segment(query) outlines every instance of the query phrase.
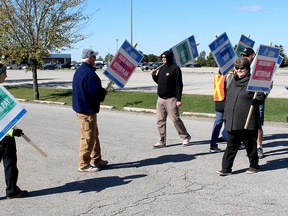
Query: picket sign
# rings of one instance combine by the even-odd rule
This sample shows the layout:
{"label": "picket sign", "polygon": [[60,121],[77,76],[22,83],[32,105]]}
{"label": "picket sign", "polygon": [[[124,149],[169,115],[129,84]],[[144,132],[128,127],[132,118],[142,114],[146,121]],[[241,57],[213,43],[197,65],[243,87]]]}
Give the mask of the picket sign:
{"label": "picket sign", "polygon": [[[280,49],[275,47],[271,47],[273,43],[270,43],[269,46],[260,45],[259,51],[258,52],[254,60],[253,61],[253,65],[251,69],[251,71],[253,67],[253,73],[251,73],[251,76],[247,87],[247,91],[254,91],[254,94],[253,99],[256,99],[258,92],[269,92],[269,90],[271,86],[273,76],[275,73],[277,69],[277,65],[279,57],[280,51]],[[244,128],[245,129],[247,129],[249,124],[254,107],[255,106],[251,105],[249,111]]]}
{"label": "picket sign", "polygon": [[121,88],[123,88],[128,81],[138,65],[142,60],[143,59],[143,55],[134,48],[137,46],[137,43],[133,46],[132,47],[126,39],[118,51],[115,55],[108,67],[103,73],[110,81],[107,86],[106,91],[109,91],[113,84],[115,84]]}

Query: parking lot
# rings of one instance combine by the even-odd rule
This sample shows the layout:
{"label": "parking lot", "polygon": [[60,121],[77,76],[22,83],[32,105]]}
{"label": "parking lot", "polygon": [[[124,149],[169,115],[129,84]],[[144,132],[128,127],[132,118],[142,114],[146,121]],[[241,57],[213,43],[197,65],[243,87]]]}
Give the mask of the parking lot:
{"label": "parking lot", "polygon": [[[218,70],[217,68],[208,68],[202,67],[200,68],[182,68],[183,74],[183,81],[184,85],[183,94],[194,94],[213,95],[213,79]],[[59,70],[38,70],[38,82],[40,87],[59,88],[72,88],[72,79],[75,70],[69,69]],[[119,90],[130,91],[155,92],[157,91],[157,85],[152,79],[149,71],[143,71],[138,67],[131,77],[124,88],[122,89],[115,86],[115,89]],[[269,96],[273,98],[288,98],[288,90],[286,90],[284,86],[288,86],[288,69],[279,69],[274,78],[273,88]],[[8,70],[8,76],[5,82],[5,85],[23,85],[32,86],[33,82],[31,72],[25,72],[25,70]],[[102,81],[102,85],[105,87],[109,82],[108,78],[103,73],[104,68],[96,71]]]}

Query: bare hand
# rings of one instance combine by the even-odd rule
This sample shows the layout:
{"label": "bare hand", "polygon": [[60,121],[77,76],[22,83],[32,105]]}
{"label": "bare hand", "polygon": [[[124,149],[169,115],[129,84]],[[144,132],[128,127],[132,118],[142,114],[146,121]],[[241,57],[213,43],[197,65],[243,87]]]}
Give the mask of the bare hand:
{"label": "bare hand", "polygon": [[150,73],[152,74],[150,75],[156,75],[157,71],[156,69],[152,69]]}
{"label": "bare hand", "polygon": [[182,103],[181,101],[177,101],[176,104],[177,107],[181,107]]}

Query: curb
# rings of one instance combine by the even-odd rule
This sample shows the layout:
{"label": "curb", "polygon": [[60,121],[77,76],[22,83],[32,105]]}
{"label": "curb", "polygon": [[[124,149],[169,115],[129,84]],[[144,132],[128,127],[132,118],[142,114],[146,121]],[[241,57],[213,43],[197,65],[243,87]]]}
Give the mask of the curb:
{"label": "curb", "polygon": [[[205,117],[214,118],[217,116],[214,114],[208,113],[204,113],[188,112],[183,112],[182,115],[186,116],[190,116]],[[128,107],[124,107],[123,110],[137,112],[138,112],[155,113],[156,115],[156,110],[154,109],[146,109],[142,108]]]}
{"label": "curb", "polygon": [[124,107],[123,110],[130,111],[139,112],[154,113],[156,114],[156,110],[154,109],[148,109],[142,108],[128,107]]}

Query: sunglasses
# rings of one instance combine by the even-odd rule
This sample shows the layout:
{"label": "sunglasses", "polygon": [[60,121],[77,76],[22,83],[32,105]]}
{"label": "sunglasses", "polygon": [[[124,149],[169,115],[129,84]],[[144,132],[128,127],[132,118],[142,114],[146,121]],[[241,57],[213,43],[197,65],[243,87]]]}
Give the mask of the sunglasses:
{"label": "sunglasses", "polygon": [[235,67],[236,70],[240,70],[247,69],[245,67]]}

